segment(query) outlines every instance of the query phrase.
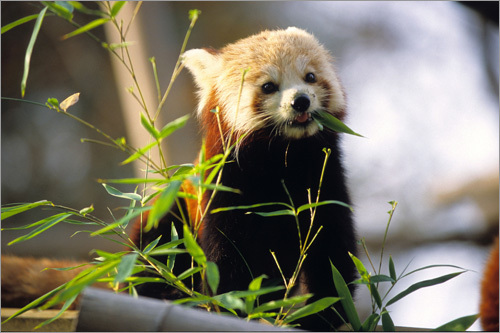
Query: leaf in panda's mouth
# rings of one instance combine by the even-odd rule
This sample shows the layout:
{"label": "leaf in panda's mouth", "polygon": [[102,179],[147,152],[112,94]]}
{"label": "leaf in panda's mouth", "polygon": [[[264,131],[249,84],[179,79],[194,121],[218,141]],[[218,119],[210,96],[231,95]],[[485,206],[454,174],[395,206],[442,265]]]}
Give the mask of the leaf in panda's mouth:
{"label": "leaf in panda's mouth", "polygon": [[321,110],[316,110],[312,115],[313,119],[316,121],[320,128],[326,127],[336,132],[344,133],[358,136],[363,137],[361,134],[355,132],[337,118],[325,111]]}

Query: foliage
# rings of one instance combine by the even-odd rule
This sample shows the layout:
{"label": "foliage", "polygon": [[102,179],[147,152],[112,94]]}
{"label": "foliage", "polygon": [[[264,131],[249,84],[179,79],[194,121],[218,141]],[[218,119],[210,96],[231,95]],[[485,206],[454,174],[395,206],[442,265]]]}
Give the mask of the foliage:
{"label": "foliage", "polygon": [[[162,91],[158,79],[155,58],[150,58],[158,95],[158,103],[153,110],[147,108],[141,87],[136,80],[128,50],[131,45],[127,40],[127,33],[142,3],[127,3],[123,1],[98,3],[98,10],[88,8],[84,3],[75,1],[42,2],[43,8],[39,14],[24,17],[2,27],[2,34],[22,24],[35,20],[35,26],[26,52],[21,91],[24,98],[26,88],[32,51],[45,16],[56,16],[75,26],[75,30],[61,37],[66,39],[83,34],[87,34],[120,61],[134,79],[134,86],[129,91],[141,108],[141,124],[150,136],[150,143],[140,148],[131,147],[123,137],[114,138],[82,119],[70,113],[69,109],[78,102],[80,93],[73,94],[60,103],[56,98],[48,98],[45,103],[17,100],[53,110],[90,128],[103,137],[103,141],[84,139],[89,142],[99,143],[124,152],[127,156],[121,164],[140,162],[147,166],[143,178],[99,180],[109,195],[125,200],[128,204],[120,217],[111,216],[111,222],[93,215],[93,206],[77,209],[65,207],[46,200],[31,203],[9,204],[2,207],[2,220],[33,209],[45,208],[55,213],[39,221],[10,229],[32,229],[28,233],[10,242],[8,245],[28,240],[61,223],[77,224],[92,237],[103,237],[120,244],[124,250],[115,254],[95,249],[97,257],[71,280],[27,305],[6,321],[26,311],[37,307],[44,309],[63,302],[62,308],[57,316],[39,325],[43,325],[56,319],[72,304],[83,289],[96,282],[105,282],[115,291],[137,295],[136,286],[145,283],[165,283],[185,293],[186,298],[174,302],[188,306],[199,306],[217,312],[225,311],[251,319],[262,319],[279,326],[292,325],[298,319],[321,311],[340,301],[347,315],[344,321],[352,330],[374,330],[381,319],[384,330],[395,330],[387,307],[418,289],[442,283],[463,273],[459,272],[420,282],[386,301],[389,292],[400,279],[421,270],[436,267],[428,266],[405,274],[406,268],[397,276],[393,260],[389,258],[389,275],[380,274],[380,266],[377,274],[371,275],[357,257],[352,256],[361,278],[353,283],[366,285],[373,299],[373,312],[364,322],[360,321],[347,285],[332,263],[332,275],[339,297],[326,297],[307,305],[303,305],[312,295],[291,296],[290,292],[295,285],[308,250],[322,228],[312,233],[317,208],[323,205],[349,205],[336,201],[318,201],[324,174],[320,178],[315,200],[296,208],[291,200],[287,203],[262,203],[249,206],[225,207],[217,210],[244,210],[263,216],[289,215],[294,217],[300,241],[300,255],[294,273],[288,280],[283,276],[283,286],[263,288],[262,283],[266,276],[255,277],[246,290],[217,294],[220,280],[217,264],[209,261],[196,240],[199,226],[209,212],[212,199],[218,191],[239,191],[221,184],[221,176],[234,148],[240,140],[224,142],[224,152],[209,159],[205,158],[203,146],[198,164],[167,165],[160,143],[185,126],[189,117],[184,115],[158,129],[157,120],[174,82],[182,69],[181,59],[191,32],[201,12],[195,9],[189,12],[190,23],[168,86]],[[157,227],[162,216],[187,196],[200,202],[208,189],[211,194],[205,209],[197,212],[199,223],[194,223],[188,216],[183,216],[182,239],[178,236],[180,231],[172,225],[170,242],[160,245],[160,237],[145,246],[134,243],[124,231],[130,222],[140,219],[146,231]],[[358,135],[339,120],[326,113],[317,113],[314,118],[321,128],[326,127],[337,132]],[[112,24],[120,34],[120,43],[109,44],[93,35],[92,30],[104,24]],[[173,272],[177,255],[190,255],[193,260],[190,268],[176,276]],[[302,236],[297,216],[303,212],[310,212],[310,230]],[[473,323],[472,317],[466,317],[442,326],[448,329],[462,329]],[[124,22],[117,17],[124,5],[135,6],[133,15],[129,22]],[[259,297],[284,289],[284,298],[261,303]],[[187,282],[197,274],[201,277],[203,294],[189,287]],[[139,187],[133,193],[124,193],[114,186],[133,183]],[[73,21],[75,10],[88,18],[88,22],[81,25]],[[194,185],[196,193],[188,195],[181,190],[185,181]],[[378,283],[391,283],[391,288],[383,297],[379,294]],[[278,204],[282,209],[271,212],[258,212],[259,208]],[[154,149],[159,151],[160,163],[153,161],[150,154]],[[331,152],[326,149],[323,171]],[[245,69],[242,73],[240,92],[247,72]],[[168,256],[166,261],[157,260],[158,256]],[[152,273],[147,277],[137,275],[143,272]],[[145,212],[149,214],[147,220],[142,221]],[[218,108],[213,114],[219,120]],[[396,204],[392,203],[391,218]],[[288,193],[284,183],[283,190]],[[186,249],[179,248],[182,243]],[[86,230],[90,226],[95,230]]]}

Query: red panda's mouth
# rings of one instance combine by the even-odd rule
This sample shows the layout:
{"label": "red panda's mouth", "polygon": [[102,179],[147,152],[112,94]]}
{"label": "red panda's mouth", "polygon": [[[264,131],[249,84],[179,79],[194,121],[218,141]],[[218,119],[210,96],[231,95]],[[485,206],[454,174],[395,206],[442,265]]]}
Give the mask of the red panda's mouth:
{"label": "red panda's mouth", "polygon": [[288,124],[290,126],[305,126],[310,122],[312,121],[312,117],[310,112],[304,112],[299,114],[294,118],[295,119],[289,121]]}

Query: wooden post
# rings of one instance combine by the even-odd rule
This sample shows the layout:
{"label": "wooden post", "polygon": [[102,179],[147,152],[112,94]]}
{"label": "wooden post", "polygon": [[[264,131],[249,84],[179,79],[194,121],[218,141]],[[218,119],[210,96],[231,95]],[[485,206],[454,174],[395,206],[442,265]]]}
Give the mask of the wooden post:
{"label": "wooden post", "polygon": [[206,331],[285,331],[285,329],[228,316],[216,314],[172,304],[168,302],[144,297],[134,298],[125,294],[117,294],[107,291],[89,288],[83,292],[80,311],[76,331]]}

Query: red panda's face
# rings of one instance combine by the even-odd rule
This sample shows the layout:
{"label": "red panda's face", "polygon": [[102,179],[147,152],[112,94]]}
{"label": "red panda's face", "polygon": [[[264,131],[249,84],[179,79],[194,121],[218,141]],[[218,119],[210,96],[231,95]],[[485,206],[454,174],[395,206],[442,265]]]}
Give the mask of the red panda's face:
{"label": "red panda's face", "polygon": [[[314,135],[320,130],[313,118],[315,112],[322,109],[342,118],[345,106],[344,96],[340,84],[333,67],[331,56],[317,41],[313,36],[298,28],[288,28],[287,30],[265,31],[227,46],[219,52],[214,52],[198,49],[186,52],[184,56],[184,64],[191,70],[199,87],[199,114],[219,106],[228,129],[233,127],[238,134],[250,133],[267,127],[272,136],[282,136],[288,139],[298,139]],[[241,91],[242,73],[248,68]]]}

